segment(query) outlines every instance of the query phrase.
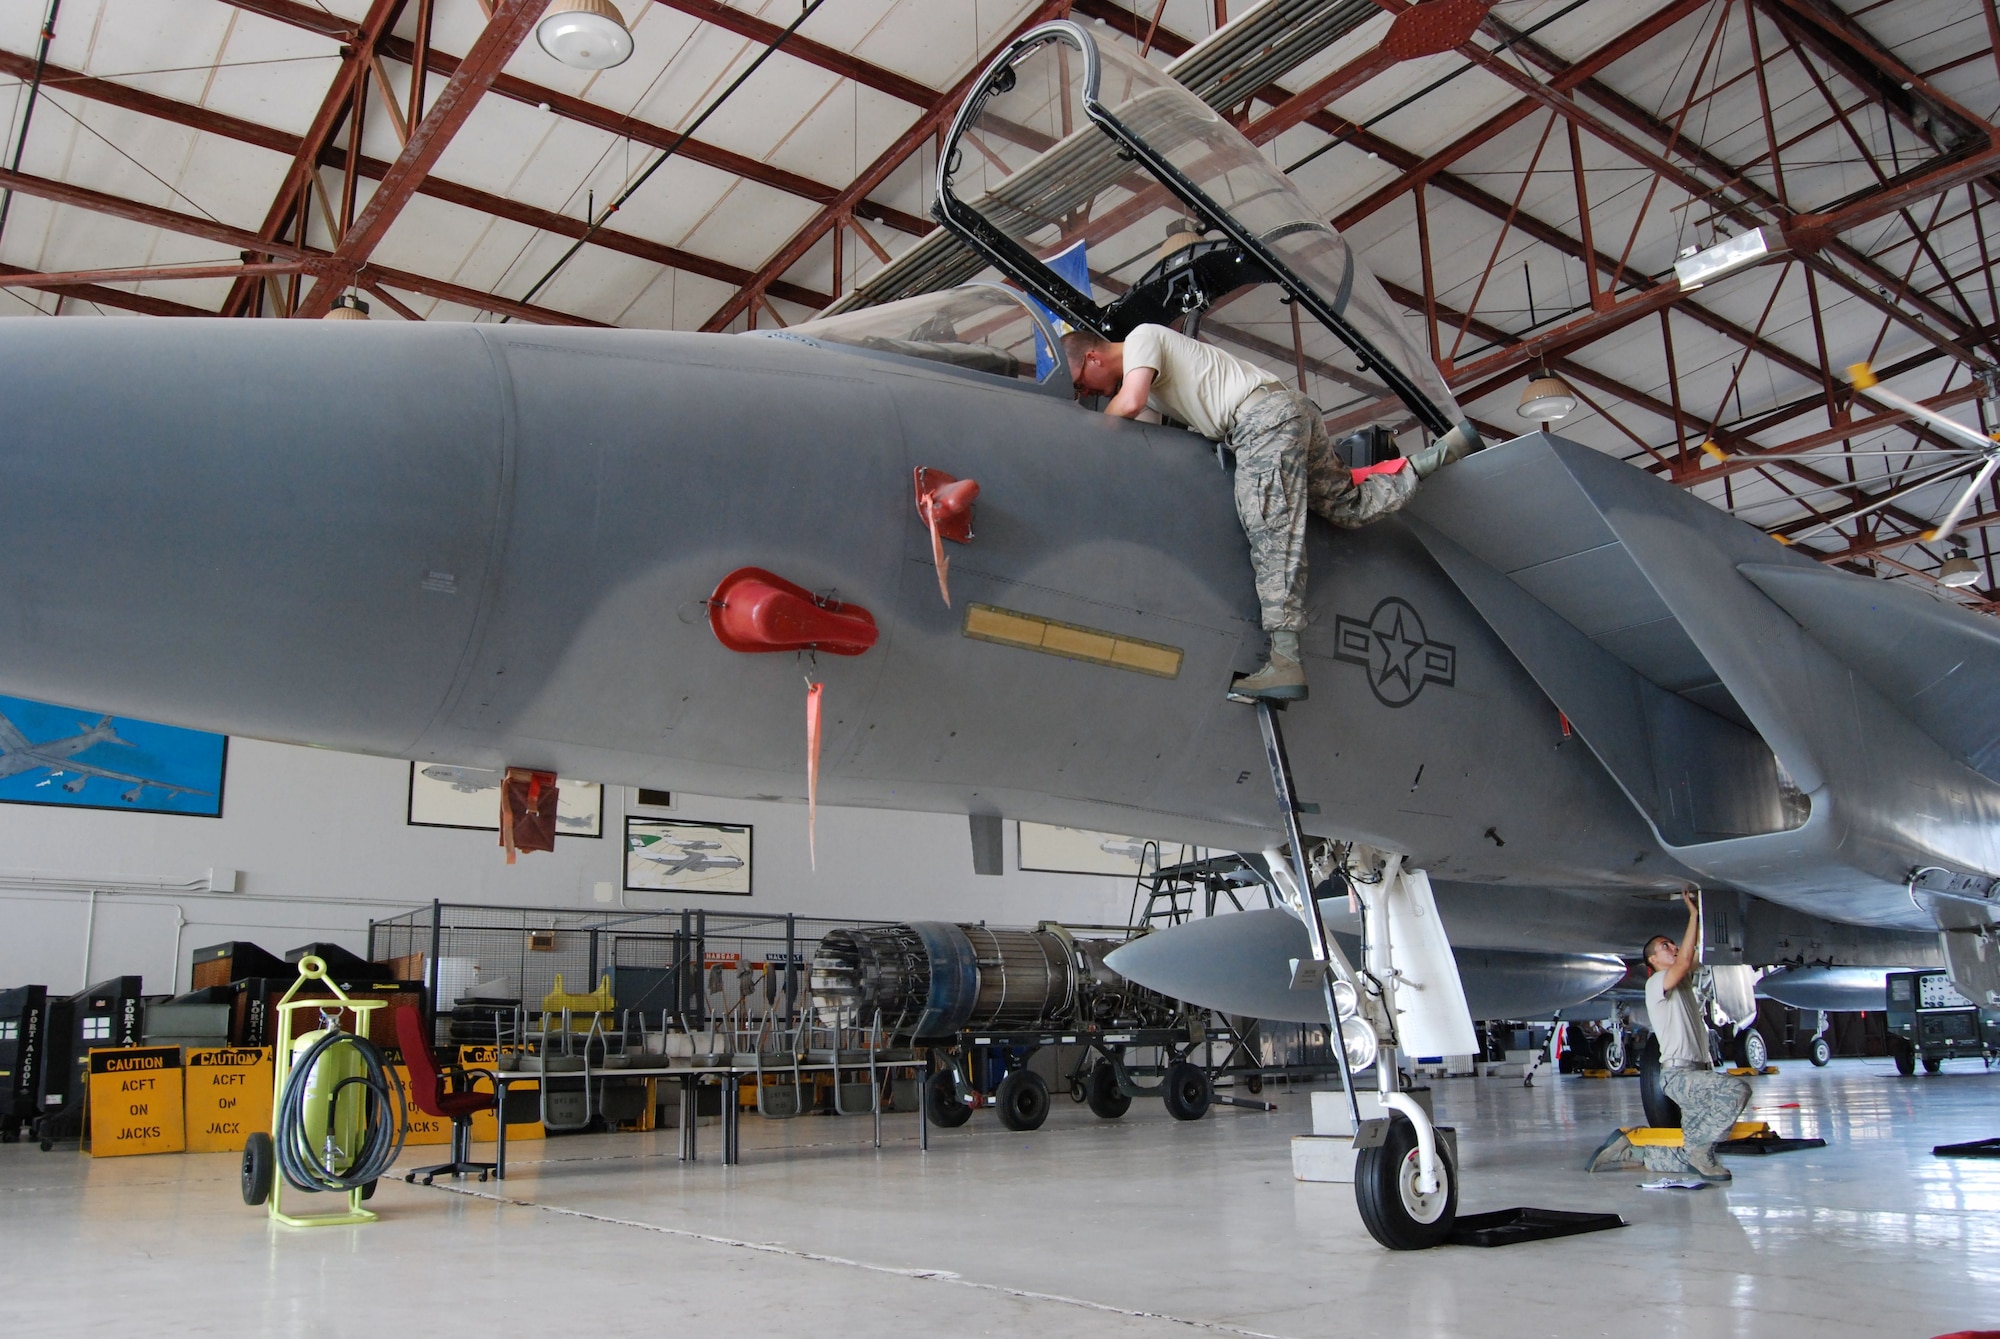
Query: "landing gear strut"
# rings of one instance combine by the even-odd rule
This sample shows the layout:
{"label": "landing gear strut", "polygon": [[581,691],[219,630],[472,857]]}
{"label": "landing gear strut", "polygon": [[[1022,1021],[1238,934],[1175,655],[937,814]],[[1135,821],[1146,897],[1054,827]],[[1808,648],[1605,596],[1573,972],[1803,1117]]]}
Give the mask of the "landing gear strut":
{"label": "landing gear strut", "polygon": [[[1392,1250],[1424,1249],[1444,1243],[1454,1226],[1457,1201],[1457,1173],[1425,1109],[1399,1088],[1394,1001],[1396,973],[1385,952],[1369,949],[1369,980],[1382,992],[1379,1000],[1364,998],[1361,980],[1327,933],[1312,891],[1290,768],[1276,714],[1283,705],[1260,699],[1255,702],[1263,742],[1289,845],[1289,860],[1274,850],[1265,852],[1275,886],[1292,901],[1307,931],[1313,961],[1294,965],[1302,983],[1307,970],[1315,971],[1326,1002],[1332,1050],[1338,1062],[1354,1122],[1356,1150],[1355,1193],[1361,1218],[1377,1242]],[[1361,1120],[1353,1072],[1372,1061],[1377,1065],[1384,1118]],[[1403,878],[1399,858],[1392,858],[1381,874],[1380,891],[1386,894],[1392,881]]]}

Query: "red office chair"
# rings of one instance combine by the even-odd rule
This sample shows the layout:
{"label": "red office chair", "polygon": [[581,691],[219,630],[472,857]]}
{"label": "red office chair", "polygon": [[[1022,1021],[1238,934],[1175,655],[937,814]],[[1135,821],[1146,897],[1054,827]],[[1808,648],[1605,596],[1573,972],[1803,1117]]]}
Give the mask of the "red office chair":
{"label": "red office chair", "polygon": [[409,1171],[404,1180],[414,1183],[419,1177],[428,1186],[438,1174],[458,1176],[476,1172],[483,1183],[498,1165],[470,1160],[471,1116],[482,1111],[499,1111],[500,1091],[476,1092],[472,1084],[481,1077],[493,1082],[493,1074],[482,1070],[468,1070],[455,1064],[440,1066],[431,1046],[424,1011],[417,1008],[400,1008],[395,1011],[398,1038],[409,1075],[412,1102],[423,1113],[452,1121],[451,1162]]}

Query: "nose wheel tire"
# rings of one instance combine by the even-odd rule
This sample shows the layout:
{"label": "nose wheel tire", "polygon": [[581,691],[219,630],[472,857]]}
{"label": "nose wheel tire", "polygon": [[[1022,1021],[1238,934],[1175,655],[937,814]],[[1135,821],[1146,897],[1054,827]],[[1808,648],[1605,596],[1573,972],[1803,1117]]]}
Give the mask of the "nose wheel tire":
{"label": "nose wheel tire", "polygon": [[241,1162],[241,1193],[245,1204],[253,1207],[265,1204],[270,1198],[274,1184],[275,1152],[273,1140],[269,1133],[257,1132],[248,1135]]}
{"label": "nose wheel tire", "polygon": [[1178,1061],[1168,1066],[1163,1081],[1161,1095],[1167,1112],[1178,1121],[1199,1121],[1209,1109],[1212,1094],[1207,1077],[1198,1067],[1186,1061]]}
{"label": "nose wheel tire", "polygon": [[963,1125],[971,1118],[972,1108],[958,1098],[954,1075],[947,1070],[933,1074],[926,1084],[927,1115],[931,1124],[944,1128],[955,1128]]}
{"label": "nose wheel tire", "polygon": [[1814,1067],[1826,1067],[1832,1058],[1831,1045],[1823,1035],[1812,1038],[1809,1049],[1809,1058]]}
{"label": "nose wheel tire", "polygon": [[1420,1250],[1443,1244],[1454,1226],[1457,1202],[1456,1172],[1441,1143],[1438,1150],[1438,1186],[1427,1195],[1420,1188],[1420,1160],[1416,1130],[1406,1117],[1395,1116],[1382,1145],[1359,1151],[1355,1167],[1356,1204],[1371,1235],[1384,1247],[1394,1250]]}
{"label": "nose wheel tire", "polygon": [[1046,1084],[1039,1075],[1022,1068],[1009,1073],[997,1089],[996,1102],[1001,1123],[1008,1129],[1023,1132],[1037,1129],[1046,1121],[1050,1108],[1050,1095]]}
{"label": "nose wheel tire", "polygon": [[1109,1061],[1101,1060],[1092,1068],[1088,1079],[1086,1099],[1093,1113],[1103,1119],[1109,1120],[1121,1117],[1130,1109],[1132,1098],[1120,1090],[1114,1068]]}

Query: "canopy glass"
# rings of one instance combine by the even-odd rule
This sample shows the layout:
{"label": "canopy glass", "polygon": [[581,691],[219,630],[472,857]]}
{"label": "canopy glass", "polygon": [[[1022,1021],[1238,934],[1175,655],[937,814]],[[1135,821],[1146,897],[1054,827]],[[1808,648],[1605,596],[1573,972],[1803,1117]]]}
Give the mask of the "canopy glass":
{"label": "canopy glass", "polygon": [[1218,298],[1202,328],[1273,363],[1305,362],[1302,343],[1257,334],[1255,328],[1290,319],[1278,305],[1287,295],[1348,347],[1339,357],[1316,357],[1314,371],[1347,393],[1329,412],[1347,425],[1416,419],[1438,433],[1463,417],[1443,379],[1386,293],[1340,234],[1320,218],[1293,182],[1214,109],[1147,62],[1069,22],[1055,22],[1026,33],[989,66],[955,122],[940,163],[939,198],[949,226],[1071,324],[1122,337],[1117,301],[1135,286],[1188,259],[1190,245],[1234,247],[1255,278],[1278,284]]}
{"label": "canopy glass", "polygon": [[997,284],[980,282],[839,315],[819,318],[790,326],[784,334],[943,363],[1032,385],[1048,383],[1069,394],[1068,370],[1052,322],[1019,292]]}

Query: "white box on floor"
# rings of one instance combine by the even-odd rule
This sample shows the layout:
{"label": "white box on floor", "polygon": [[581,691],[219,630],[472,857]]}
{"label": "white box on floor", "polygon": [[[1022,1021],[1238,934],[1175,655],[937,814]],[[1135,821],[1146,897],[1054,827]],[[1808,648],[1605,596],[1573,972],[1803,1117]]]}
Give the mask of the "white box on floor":
{"label": "white box on floor", "polygon": [[[1347,1137],[1352,1135],[1352,1112],[1345,1092],[1336,1090],[1311,1092],[1313,1131],[1315,1136]],[[1378,1118],[1384,1114],[1379,1092],[1364,1089],[1356,1094],[1362,1120]],[[1427,1114],[1434,1118],[1431,1089],[1417,1087],[1409,1092]]]}
{"label": "white box on floor", "polygon": [[1292,1159],[1295,1179],[1308,1182],[1353,1182],[1356,1154],[1351,1136],[1294,1136],[1292,1143]]}

